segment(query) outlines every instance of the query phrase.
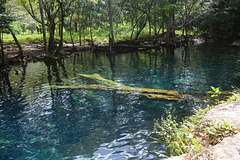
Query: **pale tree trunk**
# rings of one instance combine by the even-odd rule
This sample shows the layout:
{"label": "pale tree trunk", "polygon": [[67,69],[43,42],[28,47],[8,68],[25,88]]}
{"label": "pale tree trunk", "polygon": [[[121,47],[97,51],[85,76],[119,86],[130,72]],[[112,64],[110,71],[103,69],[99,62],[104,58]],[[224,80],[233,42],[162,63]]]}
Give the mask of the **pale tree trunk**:
{"label": "pale tree trunk", "polygon": [[108,7],[109,21],[109,33],[110,31],[109,36],[109,51],[112,52],[112,48],[114,41],[113,26],[113,22],[112,21],[113,17],[112,12],[113,14],[112,9],[112,0],[108,0]]}
{"label": "pale tree trunk", "polygon": [[40,9],[41,19],[43,31],[44,44],[45,50],[48,55],[49,57],[50,55],[48,51],[47,39],[46,35],[46,31],[44,19],[43,8],[43,4],[42,0],[39,0],[39,7]]}

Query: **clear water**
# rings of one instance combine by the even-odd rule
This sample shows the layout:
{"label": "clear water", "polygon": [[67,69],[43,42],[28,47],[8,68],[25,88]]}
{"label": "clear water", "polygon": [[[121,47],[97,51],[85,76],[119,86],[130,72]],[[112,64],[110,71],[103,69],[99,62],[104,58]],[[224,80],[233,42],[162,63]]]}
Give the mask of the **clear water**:
{"label": "clear water", "polygon": [[[176,108],[175,114],[179,117],[191,114],[194,106],[194,102],[176,102],[151,100],[132,95],[119,94],[114,91],[70,90],[55,90],[51,89],[51,84],[66,85],[73,85],[94,84],[95,82],[79,75],[97,73],[103,77],[131,87],[167,89],[168,90],[205,92],[210,90],[210,86],[219,87],[223,90],[232,90],[231,86],[240,86],[239,74],[240,70],[240,48],[224,44],[205,44],[188,48],[150,50],[117,55],[109,59],[105,54],[80,53],[76,56],[50,63],[39,62],[35,63],[30,63],[26,66],[14,66],[8,76],[0,75],[0,159],[25,160],[48,160],[96,159],[159,159],[152,151],[157,151],[164,154],[166,150],[165,146],[151,144],[151,140],[148,135],[153,130],[154,119],[159,119],[169,107]],[[24,74],[16,75],[14,69],[22,70]]]}

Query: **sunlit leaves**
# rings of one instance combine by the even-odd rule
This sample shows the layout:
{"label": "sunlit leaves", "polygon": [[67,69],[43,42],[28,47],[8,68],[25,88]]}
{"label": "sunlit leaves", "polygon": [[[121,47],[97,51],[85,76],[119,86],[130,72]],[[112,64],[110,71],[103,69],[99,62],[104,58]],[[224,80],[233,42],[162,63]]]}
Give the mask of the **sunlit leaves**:
{"label": "sunlit leaves", "polygon": [[211,97],[216,97],[220,95],[221,94],[220,87],[214,88],[216,87],[211,86],[212,91],[209,91],[207,92],[212,94]]}

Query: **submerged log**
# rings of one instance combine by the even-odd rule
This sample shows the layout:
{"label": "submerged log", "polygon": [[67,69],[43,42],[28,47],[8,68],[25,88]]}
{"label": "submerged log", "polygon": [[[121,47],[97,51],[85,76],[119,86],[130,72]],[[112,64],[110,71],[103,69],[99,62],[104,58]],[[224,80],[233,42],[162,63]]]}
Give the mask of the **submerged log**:
{"label": "submerged log", "polygon": [[[54,90],[55,89],[72,89],[70,90],[77,89],[84,89],[101,90],[105,91],[110,90],[114,90],[118,92],[116,93],[123,94],[132,94],[144,97],[150,99],[166,100],[177,101],[185,101],[184,96],[185,98],[189,95],[181,95],[176,91],[161,90],[155,89],[139,88],[125,87],[127,88],[119,87],[109,87],[105,85],[101,85],[93,84],[92,85],[88,85],[70,86],[52,86]],[[175,92],[176,92],[176,94],[172,94]]]}
{"label": "submerged log", "polygon": [[[103,90],[114,90],[118,92],[116,93],[123,94],[131,94],[141,96],[150,99],[164,100],[175,101],[184,101],[189,100],[195,97],[203,97],[199,99],[201,99],[207,95],[209,95],[209,93],[203,92],[180,92],[173,90],[152,89],[148,88],[138,88],[126,86],[116,82],[106,79],[95,73],[95,74],[88,75],[84,74],[80,74],[80,76],[82,76],[86,78],[89,78],[103,85],[94,84],[90,85],[69,86],[51,86],[55,89],[82,89]],[[226,97],[232,95],[232,93],[228,91],[222,91],[220,97],[218,98],[222,99],[222,97]]]}
{"label": "submerged log", "polygon": [[116,93],[123,94],[132,94],[145,97],[149,99],[169,100],[179,101],[184,101],[188,95],[181,95],[178,91],[168,90],[157,89],[141,88],[136,88],[122,85],[122,84],[106,79],[102,77],[98,74],[94,74],[90,75],[81,74],[81,76],[92,79],[99,83],[103,84],[104,85],[99,85],[95,84],[91,85],[68,86],[53,86],[54,89],[85,89],[104,90],[114,90],[118,92]]}

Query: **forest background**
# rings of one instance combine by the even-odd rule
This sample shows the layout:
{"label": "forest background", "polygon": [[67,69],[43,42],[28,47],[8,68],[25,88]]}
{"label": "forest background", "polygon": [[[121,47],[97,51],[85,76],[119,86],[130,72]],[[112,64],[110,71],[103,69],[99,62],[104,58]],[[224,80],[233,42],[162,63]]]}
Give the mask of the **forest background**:
{"label": "forest background", "polygon": [[108,49],[112,52],[112,48],[117,41],[125,40],[129,41],[138,39],[142,37],[151,36],[159,36],[164,37],[164,42],[159,42],[153,38],[154,43],[167,44],[171,45],[176,43],[176,37],[181,36],[181,42],[188,42],[190,37],[201,35],[207,37],[213,37],[216,39],[235,39],[239,37],[240,29],[240,0],[7,0],[0,0],[0,23],[1,63],[4,64],[4,43],[15,42],[19,49],[19,56],[23,58],[23,53],[21,47],[21,43],[42,43],[48,56],[59,55],[64,42],[71,42],[74,50],[76,42],[81,46],[87,42],[92,46],[108,41]]}

